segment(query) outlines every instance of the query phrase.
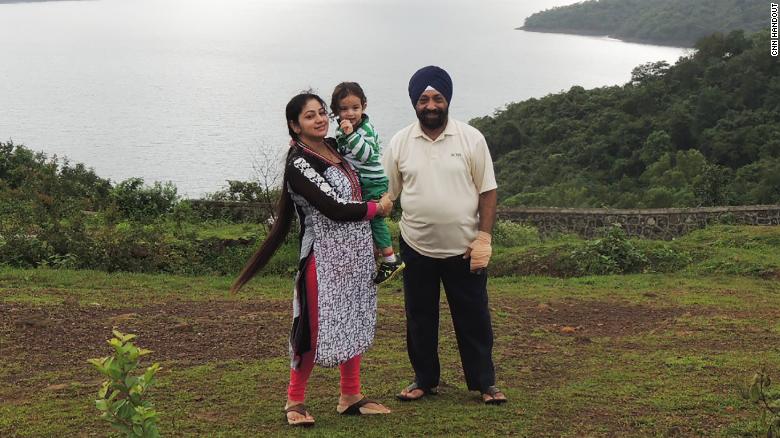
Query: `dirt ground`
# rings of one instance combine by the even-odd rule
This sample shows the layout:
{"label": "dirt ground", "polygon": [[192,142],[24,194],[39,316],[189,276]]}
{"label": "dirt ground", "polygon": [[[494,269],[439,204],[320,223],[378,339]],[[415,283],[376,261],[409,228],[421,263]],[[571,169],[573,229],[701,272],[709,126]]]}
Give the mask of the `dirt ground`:
{"label": "dirt ground", "polygon": [[[66,300],[61,304],[0,303],[0,346],[6,367],[0,378],[4,398],[13,405],[27,404],[31,391],[49,391],[69,397],[88,397],[101,380],[86,363],[87,359],[107,356],[111,350],[105,343],[113,328],[138,335],[138,345],[155,351],[152,357],[155,362],[174,362],[174,368],[234,360],[245,361],[286,357],[291,308],[289,300],[255,298],[249,302],[217,299],[205,301],[170,300],[142,307],[107,308],[97,304]],[[751,351],[753,346],[780,345],[780,332],[746,323],[752,319],[763,321],[780,320],[780,309],[768,308],[763,315],[701,306],[667,306],[649,293],[646,304],[566,298],[548,302],[502,296],[490,301],[496,340],[494,356],[498,376],[514,376],[505,382],[510,387],[518,387],[520,378],[526,391],[540,391],[576,380],[577,364],[605,351],[651,354],[657,349],[707,355],[714,352],[733,350],[740,352]],[[597,403],[576,413],[569,424],[541,423],[533,427],[548,434],[563,433],[574,424],[595,425],[614,431],[636,430],[627,418],[599,409]],[[380,304],[378,311],[377,343],[397,342],[405,337],[404,307],[397,302]],[[454,348],[454,336],[447,306],[443,301],[440,323],[443,336],[439,341],[447,348]],[[701,430],[702,422],[725,425],[734,420],[718,413],[711,413],[719,418],[710,420],[700,415],[695,425],[682,427],[683,435]],[[705,373],[723,375],[723,391],[728,391],[734,376],[719,368],[708,368]],[[566,406],[552,400],[542,418],[554,418]],[[448,357],[444,365],[454,377],[461,373],[456,357]],[[643,343],[643,335],[658,335],[653,342]],[[713,325],[698,323],[700,316],[702,321],[723,321]],[[81,382],[78,387],[67,390],[69,382]],[[647,414],[637,405],[636,418]],[[442,380],[445,391],[451,383]]]}
{"label": "dirt ground", "polygon": [[279,331],[289,320],[287,303],[272,302],[250,303],[220,301],[204,302],[168,302],[162,305],[108,309],[95,306],[66,303],[60,306],[46,306],[42,307],[14,304],[0,304],[0,334],[10,341],[2,347],[7,356],[24,358],[27,369],[31,372],[69,368],[84,364],[87,358],[106,356],[109,352],[105,340],[110,337],[112,328],[138,335],[140,345],[155,352],[155,361],[185,360],[192,365],[215,360],[269,357],[285,351],[284,333]]}
{"label": "dirt ground", "polygon": [[[138,335],[139,344],[154,351],[154,361],[176,360],[194,365],[217,360],[253,359],[284,356],[287,351],[287,332],[290,322],[290,306],[288,302],[267,300],[259,302],[209,301],[176,301],[144,307],[111,308],[67,302],[57,306],[39,306],[24,304],[0,304],[0,337],[7,340],[2,347],[4,356],[20,358],[25,364],[19,378],[45,371],[79,368],[89,358],[105,356],[110,352],[104,341],[109,337],[112,328]],[[550,305],[538,302],[518,300],[498,300],[492,303],[497,334],[518,336],[519,340],[528,339],[527,334],[534,329],[575,337],[577,343],[589,344],[591,337],[616,336],[631,336],[673,326],[677,316],[691,314],[690,310],[675,308],[656,308],[645,306],[587,301],[568,300]],[[396,305],[379,309],[378,336],[403,334],[403,309]],[[451,329],[446,304],[442,304],[442,325]],[[509,351],[523,351],[521,347]]]}

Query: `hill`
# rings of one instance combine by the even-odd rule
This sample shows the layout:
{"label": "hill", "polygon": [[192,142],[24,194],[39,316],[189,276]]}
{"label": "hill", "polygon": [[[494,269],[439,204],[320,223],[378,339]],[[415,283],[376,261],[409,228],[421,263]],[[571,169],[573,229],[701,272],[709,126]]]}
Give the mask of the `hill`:
{"label": "hill", "polygon": [[681,58],[673,67],[661,61],[642,65],[633,70],[631,83],[588,90],[576,86],[565,92],[511,104],[491,116],[475,119],[470,122],[485,134],[495,161],[501,203],[506,206],[598,207],[637,208],[764,204],[780,204],[780,63],[769,55],[769,35],[761,33],[747,36],[739,30],[726,35],[717,34],[701,39],[694,54]]}
{"label": "hill", "polygon": [[734,30],[744,30],[748,32],[755,32],[768,27],[768,6],[766,2],[754,0],[592,0],[566,6],[558,7],[534,14],[526,19],[522,30],[593,35],[606,35],[623,40],[690,47],[700,38],[716,32],[727,33]]}

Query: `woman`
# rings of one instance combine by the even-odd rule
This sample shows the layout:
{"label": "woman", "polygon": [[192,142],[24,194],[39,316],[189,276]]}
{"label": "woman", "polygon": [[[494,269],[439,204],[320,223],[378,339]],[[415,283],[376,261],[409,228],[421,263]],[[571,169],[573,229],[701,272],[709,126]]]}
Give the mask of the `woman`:
{"label": "woman", "polygon": [[339,365],[341,373],[341,391],[337,411],[345,415],[384,414],[391,412],[385,406],[364,398],[360,392],[360,355],[367,350],[373,340],[376,320],[376,287],[372,280],[375,274],[375,264],[369,219],[390,214],[393,205],[386,194],[378,201],[362,202],[358,175],[334,150],[335,142],[327,137],[329,122],[325,102],[313,93],[301,93],[291,99],[286,108],[288,130],[292,139],[285,166],[282,195],[279,202],[277,218],[266,240],[249,261],[231,288],[235,293],[264,266],[284,240],[289,231],[294,209],[298,215],[301,227],[299,271],[295,281],[295,295],[293,309],[293,326],[290,341],[292,363],[285,414],[289,425],[311,425],[315,422],[304,406],[306,384],[314,363],[329,367]]}

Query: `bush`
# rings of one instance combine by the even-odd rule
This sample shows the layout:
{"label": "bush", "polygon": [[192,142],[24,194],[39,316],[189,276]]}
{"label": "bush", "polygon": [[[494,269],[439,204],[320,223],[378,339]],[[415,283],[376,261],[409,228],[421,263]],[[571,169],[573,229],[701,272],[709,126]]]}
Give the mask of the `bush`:
{"label": "bush", "polygon": [[33,268],[38,266],[46,260],[55,255],[51,246],[47,242],[40,240],[35,234],[29,234],[18,233],[10,235],[5,235],[0,238],[0,264],[24,268]]}
{"label": "bush", "polygon": [[0,142],[0,192],[13,193],[17,198],[34,201],[37,206],[46,209],[45,214],[60,217],[62,211],[72,211],[76,209],[101,209],[108,203],[108,193],[111,187],[109,180],[98,177],[93,171],[80,163],[73,165],[66,159],[62,160],[56,156],[50,157],[43,153],[31,151],[23,146],[10,142],[6,143]]}
{"label": "bush", "polygon": [[667,242],[646,240],[638,240],[636,244],[637,249],[644,255],[647,261],[644,272],[653,272],[657,273],[674,272],[684,269],[693,262],[693,256],[686,251],[680,248],[674,248],[671,243]]}
{"label": "bush", "polygon": [[503,220],[497,221],[493,230],[493,234],[492,241],[494,246],[512,247],[525,246],[540,242],[540,237],[537,229],[531,226],[514,222]]}
{"label": "bush", "polygon": [[165,214],[172,212],[177,203],[178,198],[176,186],[169,182],[163,184],[157,181],[151,186],[145,186],[143,178],[130,178],[120,183],[111,190],[111,197],[123,217],[138,221],[149,222],[156,219]]}
{"label": "bush", "polygon": [[576,246],[568,242],[542,246],[538,245],[522,248],[514,248],[496,252],[491,261],[488,269],[493,276],[532,275],[538,276],[571,277],[582,275],[575,261],[570,255]]}
{"label": "bush", "polygon": [[648,263],[648,259],[628,238],[623,228],[616,224],[604,231],[603,237],[586,242],[584,246],[572,252],[572,256],[576,262],[580,272],[584,275],[597,275],[631,273],[640,272]]}
{"label": "bush", "polygon": [[274,204],[276,203],[281,192],[279,188],[264,187],[259,181],[253,181],[227,180],[228,187],[222,190],[206,195],[206,199],[218,201],[247,202],[266,202]]}

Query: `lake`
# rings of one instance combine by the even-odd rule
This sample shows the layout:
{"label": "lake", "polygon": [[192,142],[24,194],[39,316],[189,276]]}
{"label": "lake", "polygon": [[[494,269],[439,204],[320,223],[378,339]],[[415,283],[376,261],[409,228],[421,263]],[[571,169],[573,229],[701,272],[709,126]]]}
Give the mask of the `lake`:
{"label": "lake", "polygon": [[344,80],[358,81],[367,93],[369,113],[384,141],[415,118],[406,90],[409,77],[417,68],[431,64],[443,66],[455,82],[450,115],[463,120],[490,114],[510,102],[545,96],[578,85],[588,88],[626,83],[634,66],[663,59],[673,64],[687,49],[627,43],[605,38],[515,31],[529,14],[555,6],[570,4],[574,0],[140,0],[97,0],[0,4],[0,138],[89,165],[100,175],[117,181],[136,176],[152,181],[173,181],[182,195],[194,197],[219,189],[227,179],[252,179],[255,165],[280,157],[288,142],[283,110],[291,95],[311,87],[328,100],[334,86]]}

